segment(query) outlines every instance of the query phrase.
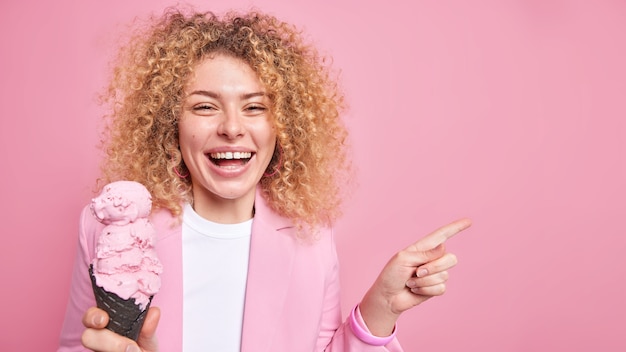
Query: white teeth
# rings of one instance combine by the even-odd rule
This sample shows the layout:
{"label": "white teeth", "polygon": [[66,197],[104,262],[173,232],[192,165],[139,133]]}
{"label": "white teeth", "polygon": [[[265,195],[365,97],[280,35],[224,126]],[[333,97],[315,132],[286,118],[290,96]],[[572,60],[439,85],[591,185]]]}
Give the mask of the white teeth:
{"label": "white teeth", "polygon": [[211,158],[216,159],[247,159],[251,158],[252,154],[251,152],[221,152],[219,153],[212,153],[210,154]]}

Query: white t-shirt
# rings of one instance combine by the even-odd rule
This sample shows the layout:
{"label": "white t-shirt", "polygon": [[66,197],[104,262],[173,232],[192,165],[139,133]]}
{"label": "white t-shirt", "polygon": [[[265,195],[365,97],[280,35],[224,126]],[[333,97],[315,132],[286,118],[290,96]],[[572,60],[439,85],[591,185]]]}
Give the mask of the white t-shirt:
{"label": "white t-shirt", "polygon": [[241,224],[220,224],[209,221],[199,216],[189,204],[184,207],[182,232],[183,254],[183,352],[203,351],[240,352],[245,294],[252,223],[252,219]]}

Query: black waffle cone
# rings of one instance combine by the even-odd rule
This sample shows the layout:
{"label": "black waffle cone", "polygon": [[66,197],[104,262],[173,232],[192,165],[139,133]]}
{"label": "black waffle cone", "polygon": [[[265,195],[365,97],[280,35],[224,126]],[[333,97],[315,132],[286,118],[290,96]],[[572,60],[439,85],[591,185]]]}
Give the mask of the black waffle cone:
{"label": "black waffle cone", "polygon": [[96,285],[96,281],[93,272],[93,265],[90,265],[89,269],[92,285],[96,300],[97,307],[107,312],[109,316],[109,322],[106,328],[120,335],[125,336],[136,341],[145,319],[152,297],[143,311],[133,298],[127,299],[123,299],[114,293],[109,292]]}

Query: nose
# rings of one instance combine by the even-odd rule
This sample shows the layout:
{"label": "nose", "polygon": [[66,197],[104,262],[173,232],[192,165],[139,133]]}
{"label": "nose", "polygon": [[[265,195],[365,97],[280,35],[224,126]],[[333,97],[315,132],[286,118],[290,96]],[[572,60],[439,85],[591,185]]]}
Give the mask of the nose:
{"label": "nose", "polygon": [[220,122],[218,128],[218,134],[225,137],[229,139],[235,139],[241,136],[245,133],[245,129],[242,120],[241,114],[233,109],[227,109],[223,114]]}

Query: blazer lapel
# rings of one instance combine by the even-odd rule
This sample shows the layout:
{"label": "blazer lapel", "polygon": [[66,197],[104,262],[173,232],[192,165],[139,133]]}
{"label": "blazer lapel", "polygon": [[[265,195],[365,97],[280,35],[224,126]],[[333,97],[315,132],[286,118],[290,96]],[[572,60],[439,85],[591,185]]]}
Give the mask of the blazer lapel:
{"label": "blazer lapel", "polygon": [[158,230],[156,250],[164,269],[161,275],[161,289],[154,297],[152,305],[161,308],[161,318],[158,328],[160,351],[180,351],[182,344],[182,299],[183,295],[182,268],[182,228],[179,219],[174,217],[166,210],[161,210],[152,216],[151,220]]}
{"label": "blazer lapel", "polygon": [[293,224],[287,219],[279,216],[271,210],[258,190],[255,201],[255,216],[253,222],[246,293],[241,352],[258,352],[269,351],[276,334],[276,321],[281,317],[292,273],[292,267],[295,240]]}

